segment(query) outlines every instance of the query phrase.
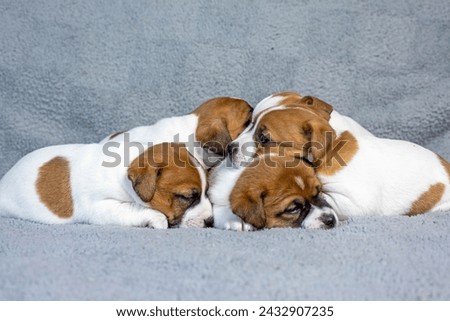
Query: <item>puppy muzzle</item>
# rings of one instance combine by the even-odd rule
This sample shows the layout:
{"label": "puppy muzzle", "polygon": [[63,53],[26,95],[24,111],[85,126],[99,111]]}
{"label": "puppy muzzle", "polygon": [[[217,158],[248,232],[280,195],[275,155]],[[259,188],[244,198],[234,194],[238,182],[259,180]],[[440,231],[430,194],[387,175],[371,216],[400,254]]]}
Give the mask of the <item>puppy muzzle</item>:
{"label": "puppy muzzle", "polygon": [[213,217],[212,206],[209,200],[202,200],[199,205],[187,211],[186,212],[180,225],[180,227],[185,228],[196,228],[213,227]]}
{"label": "puppy muzzle", "polygon": [[319,197],[312,205],[311,210],[301,224],[301,227],[309,229],[329,229],[333,228],[337,226],[339,221],[336,213],[323,198]]}

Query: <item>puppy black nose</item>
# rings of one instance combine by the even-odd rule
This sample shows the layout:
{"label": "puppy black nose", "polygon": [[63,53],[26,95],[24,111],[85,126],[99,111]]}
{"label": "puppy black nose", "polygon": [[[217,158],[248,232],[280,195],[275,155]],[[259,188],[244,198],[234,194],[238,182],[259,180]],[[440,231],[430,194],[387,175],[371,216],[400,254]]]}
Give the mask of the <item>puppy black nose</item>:
{"label": "puppy black nose", "polygon": [[323,214],[320,219],[324,224],[326,229],[327,228],[332,228],[336,226],[337,222],[335,216],[331,214]]}
{"label": "puppy black nose", "polygon": [[227,149],[228,155],[231,159],[232,158],[234,154],[238,151],[239,145],[239,143],[235,142],[230,142],[232,143],[228,144]]}
{"label": "puppy black nose", "polygon": [[213,216],[210,217],[204,220],[204,225],[206,228],[213,227],[214,223],[214,219]]}

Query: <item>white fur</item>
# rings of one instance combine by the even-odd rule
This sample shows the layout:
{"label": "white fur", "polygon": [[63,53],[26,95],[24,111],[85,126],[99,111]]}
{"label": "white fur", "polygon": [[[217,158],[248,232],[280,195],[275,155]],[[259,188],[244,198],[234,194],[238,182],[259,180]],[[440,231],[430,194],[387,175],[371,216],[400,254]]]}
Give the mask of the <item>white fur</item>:
{"label": "white fur", "polygon": [[329,123],[331,127],[335,130],[337,136],[343,133],[341,132],[347,131],[351,132],[355,137],[366,136],[375,136],[350,117],[339,114],[335,109],[331,114]]}
{"label": "white fur", "polygon": [[118,142],[119,143],[123,143],[127,135],[128,142],[140,142],[145,146],[154,145],[165,142],[175,142],[184,143],[191,154],[200,161],[203,166],[206,164],[203,161],[204,155],[204,151],[198,143],[195,136],[196,131],[198,124],[198,116],[194,114],[187,114],[189,115],[178,116],[162,119],[150,126],[140,126],[131,129],[122,134],[120,134],[111,139],[111,135],[104,138],[100,143],[101,144]]}
{"label": "white fur", "polygon": [[[37,150],[23,157],[0,181],[0,213],[16,217],[50,224],[67,223],[80,223],[107,224],[134,226],[149,226],[155,228],[167,228],[168,224],[166,217],[158,211],[150,208],[135,193],[128,178],[127,171],[130,161],[138,157],[141,151],[137,148],[129,148],[129,162],[125,161],[125,149],[122,134],[116,139],[102,141],[105,143],[84,145],[63,145],[49,147]],[[39,169],[43,164],[57,156],[64,157],[70,164],[70,171],[72,195],[74,210],[72,217],[68,218],[60,218],[51,212],[47,208],[40,200],[35,187]],[[188,135],[196,130],[197,119],[194,115],[161,120],[153,126],[135,128],[130,133],[130,141],[139,142],[147,149],[149,143],[156,144],[173,141],[176,134],[180,133],[180,141],[187,140]],[[205,193],[207,184],[205,171],[201,166],[197,166],[202,182],[202,191],[200,203],[186,211],[180,226],[185,227],[202,227],[204,220],[212,216],[212,210],[211,205]],[[102,166],[103,162],[110,163],[113,159],[104,153],[109,142],[115,142],[114,146],[109,145],[110,150],[120,156],[122,162],[113,167]]]}
{"label": "white fur", "polygon": [[297,176],[295,177],[295,181],[299,186],[302,190],[305,189],[305,184],[303,179],[301,178],[303,177]]}
{"label": "white fur", "polygon": [[261,115],[262,112],[266,111],[270,108],[275,106],[279,106],[279,104],[285,97],[272,95],[265,98],[258,103],[255,107],[253,111],[253,118],[251,122],[256,123],[258,117],[259,120],[262,116]]}
{"label": "white fur", "polygon": [[376,137],[350,118],[333,111],[331,115],[330,124],[338,134],[348,130],[357,140],[359,148],[353,159],[342,169],[332,176],[318,175],[323,187],[327,200],[339,214],[346,216],[377,215],[396,215],[408,213],[414,201],[432,185],[438,183],[444,183],[445,191],[441,200],[431,211],[450,210],[450,184],[448,175],[436,154],[416,144],[405,141],[380,138]]}
{"label": "white fur", "polygon": [[[111,224],[137,226],[150,226],[156,228],[167,228],[167,219],[162,213],[142,206],[134,201],[127,177],[125,168],[121,167],[115,168],[106,168],[101,166],[101,145],[97,144],[89,145],[65,145],[49,147],[37,150],[25,156],[0,180],[0,212],[11,216],[50,224],[73,223]],[[68,219],[60,218],[50,211],[40,200],[35,187],[40,167],[55,157],[63,157],[70,163],[70,170],[73,205],[73,215]]]}
{"label": "white fur", "polygon": [[[189,136],[194,135],[196,131],[199,117],[194,114],[188,114],[188,115],[165,118],[158,121],[154,124],[150,126],[142,126],[136,127],[127,131],[130,136],[130,141],[143,142],[149,142],[155,144],[166,142],[174,142],[178,136],[179,138],[178,142],[185,142],[189,141]],[[110,136],[103,139],[100,143],[102,144],[111,141],[123,141],[123,136],[122,134],[110,139]]]}

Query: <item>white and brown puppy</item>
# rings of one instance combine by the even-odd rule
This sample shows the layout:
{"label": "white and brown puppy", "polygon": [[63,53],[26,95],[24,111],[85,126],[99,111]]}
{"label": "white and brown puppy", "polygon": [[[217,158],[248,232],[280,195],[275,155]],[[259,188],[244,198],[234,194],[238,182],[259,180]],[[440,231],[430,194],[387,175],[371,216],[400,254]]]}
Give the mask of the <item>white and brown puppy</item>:
{"label": "white and brown puppy", "polygon": [[131,142],[150,142],[150,138],[158,141],[151,141],[154,144],[161,142],[175,141],[185,143],[191,153],[202,159],[205,166],[209,168],[217,164],[217,160],[221,159],[226,155],[227,149],[227,145],[233,140],[237,138],[240,133],[246,129],[251,122],[252,112],[253,108],[244,100],[238,98],[226,97],[217,97],[204,102],[191,113],[186,115],[167,118],[162,119],[150,126],[144,126],[136,127],[130,130],[113,134],[102,140],[101,143],[114,142],[123,142],[125,139]]}
{"label": "white and brown puppy", "polygon": [[[130,226],[142,226],[156,228],[165,228],[169,226],[194,227],[204,227],[212,217],[211,205],[205,194],[207,183],[205,171],[188,151],[184,145],[172,143],[163,143],[152,146],[140,154],[136,151],[132,152],[130,164],[121,163],[115,166],[109,166],[107,157],[103,152],[103,144],[71,145],[53,146],[37,150],[23,157],[0,181],[0,214],[50,224],[77,223],[108,224]],[[119,156],[124,158],[126,151],[118,150]]]}
{"label": "white and brown puppy", "polygon": [[[309,96],[303,97],[295,92],[286,92],[269,96],[258,104],[255,110],[255,126],[240,136],[237,141],[250,147],[250,153],[257,151],[257,147],[283,143],[295,145],[297,154],[307,159],[316,165],[317,176],[321,182],[326,199],[339,216],[386,215],[416,215],[420,213],[450,210],[450,164],[440,156],[416,144],[406,141],[377,138],[352,119],[338,113],[328,104],[314,97]],[[236,163],[245,158],[241,151],[234,146]]]}
{"label": "white and brown puppy", "polygon": [[337,218],[334,212],[322,197],[320,191],[321,187],[313,168],[300,159],[289,156],[281,156],[277,153],[260,155],[254,159],[252,163],[245,167],[233,167],[229,161],[225,160],[218,166],[213,169],[209,179],[210,185],[208,194],[213,205],[214,221],[214,226],[221,229],[249,231],[255,229],[282,227],[331,228],[337,224]]}

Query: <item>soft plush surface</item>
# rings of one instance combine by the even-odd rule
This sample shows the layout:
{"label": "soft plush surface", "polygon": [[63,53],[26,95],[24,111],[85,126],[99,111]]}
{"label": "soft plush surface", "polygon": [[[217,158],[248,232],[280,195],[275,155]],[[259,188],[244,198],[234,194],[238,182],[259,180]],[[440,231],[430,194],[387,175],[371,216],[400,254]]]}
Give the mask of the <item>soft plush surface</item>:
{"label": "soft plush surface", "polygon": [[[0,0],[0,177],[24,154],[37,148],[54,144],[95,142],[114,131],[151,123],[160,118],[189,111],[208,98],[220,95],[239,96],[254,104],[272,92],[291,89],[317,96],[331,103],[342,113],[350,115],[379,136],[412,140],[450,159],[450,3],[446,0],[420,1],[137,1],[34,1]],[[124,300],[171,299],[287,299],[292,300],[317,299],[450,299],[450,212],[417,217],[369,218],[354,219],[331,231],[309,231],[297,229],[272,230],[249,233],[228,232],[211,229],[157,231],[145,229],[87,225],[53,226],[0,217],[0,299],[120,299]]]}

